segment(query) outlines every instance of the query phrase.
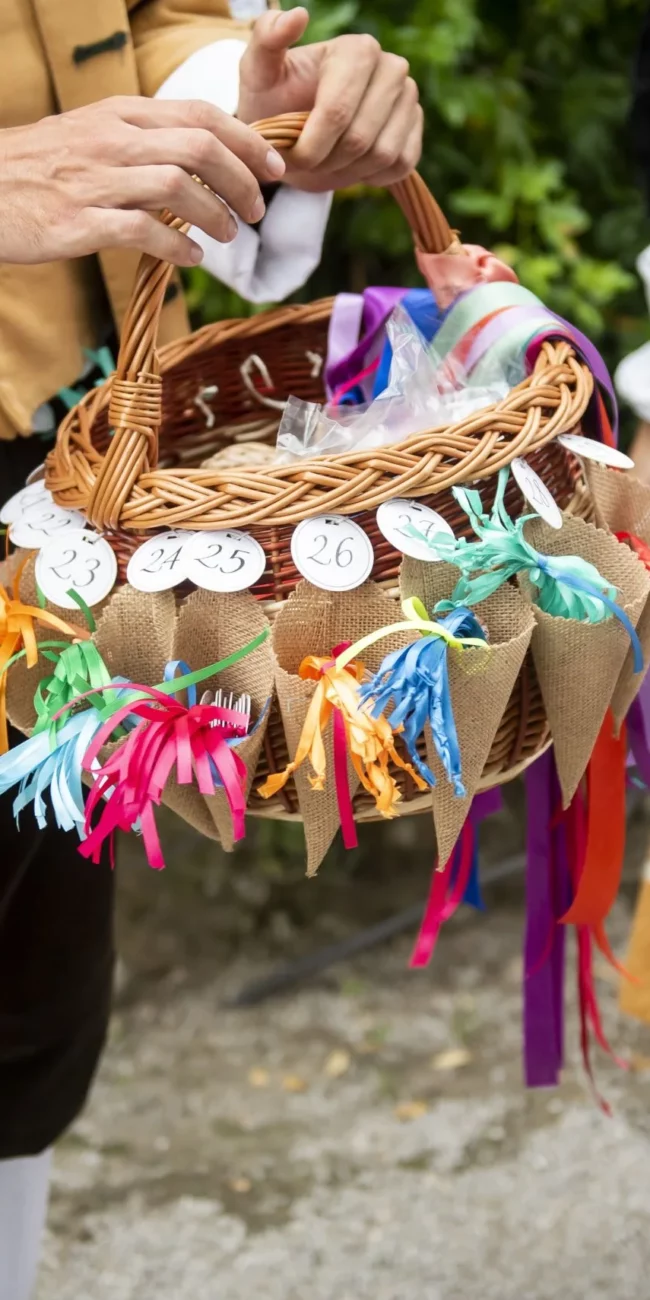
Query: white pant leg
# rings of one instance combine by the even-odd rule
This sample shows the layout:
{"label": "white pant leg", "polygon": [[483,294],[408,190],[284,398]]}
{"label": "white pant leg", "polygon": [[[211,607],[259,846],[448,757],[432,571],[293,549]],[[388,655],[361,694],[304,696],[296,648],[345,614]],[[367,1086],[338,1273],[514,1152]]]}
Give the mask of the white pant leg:
{"label": "white pant leg", "polygon": [[51,1149],[37,1156],[0,1161],[0,1300],[31,1300],[37,1276],[42,1233],[46,1215],[51,1157]]}

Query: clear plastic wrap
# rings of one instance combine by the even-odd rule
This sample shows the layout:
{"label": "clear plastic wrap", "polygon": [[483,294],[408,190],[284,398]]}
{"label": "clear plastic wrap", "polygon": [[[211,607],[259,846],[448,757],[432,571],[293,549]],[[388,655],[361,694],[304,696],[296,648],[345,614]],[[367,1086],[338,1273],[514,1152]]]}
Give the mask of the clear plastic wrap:
{"label": "clear plastic wrap", "polygon": [[458,363],[442,359],[424,339],[406,311],[398,305],[388,322],[387,333],[393,351],[388,387],[368,405],[341,406],[337,405],[322,406],[291,397],[287,403],[278,434],[277,452],[280,463],[289,463],[296,459],[372,449],[397,443],[419,432],[460,422],[472,414],[502,399],[510,389],[501,366],[496,364],[479,385],[474,384]]}

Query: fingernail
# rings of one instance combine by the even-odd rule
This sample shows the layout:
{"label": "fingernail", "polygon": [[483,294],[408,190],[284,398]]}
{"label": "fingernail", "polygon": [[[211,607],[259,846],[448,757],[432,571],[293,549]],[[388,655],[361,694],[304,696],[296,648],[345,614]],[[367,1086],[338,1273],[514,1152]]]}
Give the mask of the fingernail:
{"label": "fingernail", "polygon": [[261,194],[259,194],[256,200],[251,211],[250,221],[254,224],[260,221],[264,215],[266,208],[264,200]]}
{"label": "fingernail", "polygon": [[226,232],[226,242],[230,242],[235,239],[238,233],[238,226],[236,221],[231,215]]}
{"label": "fingernail", "polygon": [[197,265],[202,262],[204,255],[203,249],[197,244],[193,243],[190,252],[190,259],[193,265]]}
{"label": "fingernail", "polygon": [[266,166],[269,173],[278,178],[284,174],[286,170],[286,165],[283,159],[275,150],[271,149],[267,154],[266,159]]}

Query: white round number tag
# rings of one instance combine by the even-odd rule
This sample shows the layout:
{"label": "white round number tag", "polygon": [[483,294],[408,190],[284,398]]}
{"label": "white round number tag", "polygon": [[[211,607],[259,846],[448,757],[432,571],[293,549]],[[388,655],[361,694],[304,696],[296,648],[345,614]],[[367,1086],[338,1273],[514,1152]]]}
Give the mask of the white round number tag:
{"label": "white round number tag", "polygon": [[563,521],[561,511],[551,494],[541,479],[524,458],[516,458],[511,463],[511,470],[523,495],[536,512],[547,524],[556,529],[561,529]]}
{"label": "white round number tag", "polygon": [[195,533],[170,530],[149,539],[140,546],[130,558],[127,569],[127,580],[132,587],[142,592],[158,592],[172,588],[185,579],[184,547]]}
{"label": "white round number tag", "polygon": [[319,588],[331,591],[348,591],[360,586],[368,579],[374,565],[374,554],[370,540],[360,526],[348,517],[339,515],[324,515],[302,521],[293,532],[291,543],[291,551],[294,564],[304,578]]}
{"label": "white round number tag", "polygon": [[41,480],[28,485],[15,494],[5,502],[0,511],[0,522],[6,525],[17,522],[28,508],[33,505],[54,504],[50,493]]}
{"label": "white round number tag", "polygon": [[608,446],[601,442],[581,435],[573,434],[558,435],[557,441],[577,457],[592,460],[610,467],[624,469],[634,468],[634,461],[628,456],[617,448]]}
{"label": "white round number tag", "polygon": [[441,533],[453,539],[453,531],[445,519],[431,508],[415,500],[396,498],[382,503],[377,512],[377,523],[382,534],[393,547],[405,555],[421,561],[437,561],[440,557],[428,546],[427,542],[411,535],[410,528],[415,529],[427,540]]}
{"label": "white round number tag", "polygon": [[227,593],[248,589],[260,579],[266,567],[266,556],[260,544],[247,533],[233,529],[210,532],[197,532],[183,547],[184,576],[198,587],[212,591]]}
{"label": "white round number tag", "polygon": [[72,532],[82,531],[86,525],[86,520],[79,511],[66,509],[55,504],[48,493],[48,499],[39,500],[27,505],[20,517],[10,525],[9,531],[10,539],[16,546],[31,549],[39,549],[52,541]]}
{"label": "white round number tag", "polygon": [[117,560],[112,548],[104,538],[94,533],[76,529],[50,543],[40,551],[36,559],[35,570],[36,582],[48,601],[64,609],[75,609],[79,606],[68,593],[72,590],[78,593],[89,607],[95,605],[104,599],[113,588],[117,575]]}

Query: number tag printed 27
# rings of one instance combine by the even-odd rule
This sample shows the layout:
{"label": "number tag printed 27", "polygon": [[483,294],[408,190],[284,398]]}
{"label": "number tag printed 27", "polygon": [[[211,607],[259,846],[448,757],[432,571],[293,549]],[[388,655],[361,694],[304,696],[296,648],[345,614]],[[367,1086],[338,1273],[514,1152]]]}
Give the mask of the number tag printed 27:
{"label": "number tag printed 27", "polygon": [[292,534],[291,547],[292,558],[297,569],[312,585],[331,591],[349,591],[363,584],[369,578],[374,562],[374,554],[370,540],[360,526],[348,517],[339,515],[325,515],[302,521]]}
{"label": "number tag printed 27", "polygon": [[266,567],[266,555],[260,544],[247,533],[233,529],[210,532],[198,532],[184,545],[182,559],[184,576],[198,587],[219,593],[230,593],[248,589],[260,579]]}
{"label": "number tag printed 27", "polygon": [[88,606],[95,606],[111,592],[117,577],[117,560],[112,548],[104,538],[91,532],[75,529],[52,541],[38,553],[35,565],[35,576],[38,586],[48,601],[62,608],[70,610],[78,609],[78,604],[69,593],[73,591],[78,593]]}
{"label": "number tag printed 27", "polygon": [[[438,557],[427,544],[427,541],[437,533],[442,533],[453,538],[453,530],[444,518],[431,508],[415,500],[394,498],[380,505],[377,514],[378,527],[388,542],[401,553],[415,559],[426,562],[438,561]],[[410,528],[415,528],[426,540],[421,540],[411,535]]]}

